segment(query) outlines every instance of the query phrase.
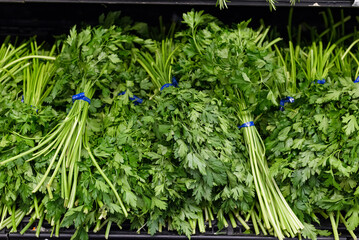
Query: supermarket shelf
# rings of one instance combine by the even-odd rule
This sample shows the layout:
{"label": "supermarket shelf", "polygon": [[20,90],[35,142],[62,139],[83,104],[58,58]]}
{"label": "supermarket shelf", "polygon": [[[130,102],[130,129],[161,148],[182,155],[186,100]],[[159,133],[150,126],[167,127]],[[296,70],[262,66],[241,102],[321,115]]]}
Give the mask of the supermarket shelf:
{"label": "supermarket shelf", "polygon": [[[169,0],[165,1],[157,0],[0,0],[0,3],[15,3],[13,2],[22,3],[77,3],[110,4],[130,4],[153,5],[181,5],[204,6],[213,6],[216,4],[216,0]],[[297,7],[352,7],[353,3],[353,0],[301,0],[294,5]],[[228,5],[229,7],[234,6],[269,6],[266,0],[232,0]],[[278,0],[277,6],[291,6],[290,1],[288,0]]]}
{"label": "supermarket shelf", "polygon": [[[128,234],[114,233],[110,233],[108,240],[109,239],[115,239],[119,240],[130,239],[139,239],[168,240],[182,240],[189,239],[185,236],[173,235],[156,235],[152,236],[145,234]],[[198,240],[258,240],[278,240],[274,237],[258,236],[254,235],[227,236],[205,235],[196,235],[191,237],[191,239]],[[36,237],[35,234],[31,234],[25,233],[24,235],[16,234],[9,234],[8,240],[14,240],[18,239],[25,240],[42,240],[51,239],[49,233],[44,234],[40,234],[39,238]],[[89,239],[104,239],[104,234],[89,234]],[[66,233],[68,234],[61,234],[60,232],[59,238],[53,238],[55,239],[66,240],[71,238],[72,234]],[[332,237],[318,237],[317,240],[330,240],[335,239]],[[340,237],[339,240],[347,240],[350,238],[344,237]],[[299,238],[285,238],[285,240],[296,240]]]}
{"label": "supermarket shelf", "polygon": [[[208,229],[205,233],[190,236],[192,240],[278,240],[275,237],[249,234],[244,234],[245,228],[237,221],[238,226],[234,229],[230,224],[228,228],[219,231],[214,220],[212,229]],[[119,229],[116,224],[113,224],[109,235],[109,239],[126,240],[124,239],[141,240],[149,239],[154,240],[189,240],[186,236],[177,234],[174,232],[168,231],[164,231],[153,236],[149,235],[144,229],[140,234],[130,230],[130,224],[126,222],[122,225],[122,229]],[[39,238],[35,235],[35,229],[29,229],[22,235],[18,233],[9,233],[9,230],[3,231],[0,232],[0,240],[45,240],[49,239],[70,240],[76,229],[70,228],[68,229],[64,228],[60,229],[60,233],[58,238],[56,237],[51,238],[52,227],[45,221],[42,227]],[[340,224],[338,228],[339,233],[341,234],[339,240],[347,240],[351,239],[350,236],[345,229],[344,225]],[[104,239],[105,233],[103,229],[94,234],[90,229],[89,234],[89,239]],[[322,225],[317,227],[322,230],[331,230],[330,222],[324,221]],[[18,227],[18,232],[29,222],[29,218],[25,217]],[[317,240],[334,240],[333,236],[327,237],[318,237]],[[298,240],[298,238],[285,238],[285,240]],[[249,222],[248,222],[249,227],[254,226]],[[37,221],[36,221],[33,226],[37,226]]]}

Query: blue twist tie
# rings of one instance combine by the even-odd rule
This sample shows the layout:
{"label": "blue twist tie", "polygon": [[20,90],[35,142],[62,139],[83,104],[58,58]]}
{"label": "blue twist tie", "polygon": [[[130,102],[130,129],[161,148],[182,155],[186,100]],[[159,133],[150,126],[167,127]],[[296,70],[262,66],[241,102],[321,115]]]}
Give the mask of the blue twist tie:
{"label": "blue twist tie", "polygon": [[90,99],[86,97],[84,92],[82,92],[78,94],[72,96],[72,99],[73,103],[77,100],[82,100],[88,102],[90,104],[91,104],[91,100]]}
{"label": "blue twist tie", "polygon": [[[22,94],[21,102],[24,103],[24,96]],[[30,105],[32,107],[36,109],[36,113],[38,113],[38,109],[34,106]]]}
{"label": "blue twist tie", "polygon": [[174,87],[178,87],[178,82],[177,82],[175,77],[172,77],[172,84]]}
{"label": "blue twist tie", "polygon": [[354,83],[358,83],[359,81],[359,75],[354,82]]}
{"label": "blue twist tie", "polygon": [[[134,101],[134,105],[138,105],[143,103],[143,99],[140,98],[135,95],[132,96],[134,97],[130,97],[128,98],[132,101]],[[127,92],[125,91],[122,92],[117,95],[123,95]]]}
{"label": "blue twist tie", "polygon": [[313,81],[314,85],[315,83],[320,84],[325,84],[326,82],[326,80],[324,79],[321,80]]}
{"label": "blue twist tie", "polygon": [[178,87],[178,83],[175,78],[174,76],[172,79],[172,85],[171,83],[167,83],[162,86],[160,90],[161,91],[166,88],[171,87],[169,86]]}
{"label": "blue twist tie", "polygon": [[251,121],[246,123],[245,123],[240,126],[237,127],[240,129],[246,127],[248,127],[255,126],[253,121]]}
{"label": "blue twist tie", "polygon": [[284,107],[285,103],[292,103],[294,102],[294,98],[289,96],[281,100],[280,101],[280,106],[281,104],[280,109],[280,111],[284,111]]}

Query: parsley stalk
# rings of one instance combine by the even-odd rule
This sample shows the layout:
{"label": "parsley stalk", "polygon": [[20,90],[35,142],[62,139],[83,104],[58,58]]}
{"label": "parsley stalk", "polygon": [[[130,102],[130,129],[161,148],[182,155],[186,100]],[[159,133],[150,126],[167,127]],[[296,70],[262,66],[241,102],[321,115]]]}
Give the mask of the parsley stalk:
{"label": "parsley stalk", "polygon": [[108,221],[105,233],[105,239],[108,239],[111,227],[112,223],[112,221]]}
{"label": "parsley stalk", "polygon": [[0,224],[0,229],[2,229],[2,226],[7,214],[8,208],[5,204],[2,209],[1,219]]}
{"label": "parsley stalk", "polygon": [[[284,239],[285,232],[288,232],[292,237],[296,234],[304,227],[297,217],[295,215],[285,200],[274,180],[270,175],[265,156],[265,149],[264,144],[255,126],[243,128],[245,142],[249,153],[249,157],[252,173],[254,178],[254,182],[260,209],[266,230],[273,229],[275,235],[280,239]],[[238,116],[242,124],[253,121],[252,115],[250,114],[243,99],[238,105]],[[240,95],[238,92],[238,96],[240,100]]]}
{"label": "parsley stalk", "polygon": [[[47,53],[48,56],[44,55],[42,59],[38,58],[32,58],[31,65],[23,70],[23,102],[27,104],[32,106],[37,109],[40,108],[44,100],[49,94],[53,88],[53,84],[49,84],[55,70],[55,66],[53,61],[57,58],[53,57],[55,50],[55,46],[54,44],[49,53]],[[32,42],[31,44],[32,54],[39,54],[39,48],[36,42]],[[41,60],[48,60],[46,61],[39,61]]]}
{"label": "parsley stalk", "polygon": [[114,193],[122,209],[125,216],[127,217],[128,215],[127,211],[123,203],[114,186],[111,182],[107,177],[100,167],[92,154],[91,150],[88,144],[88,137],[86,133],[85,134],[84,148],[87,150],[92,161],[95,166],[112,190]]}
{"label": "parsley stalk", "polygon": [[24,64],[20,61],[21,62],[17,61],[14,65],[14,61],[22,57],[28,53],[27,49],[28,43],[25,43],[19,46],[20,47],[15,47],[9,43],[10,38],[7,38],[1,46],[0,49],[0,84],[5,84],[10,81],[10,80],[15,78],[16,75],[29,65],[29,63],[25,64]]}
{"label": "parsley stalk", "polygon": [[[347,222],[339,210],[338,213],[340,220],[344,225],[347,229],[349,229],[348,223]],[[351,236],[353,239],[353,240],[357,240],[357,238],[353,230],[348,230],[348,232],[349,232]]]}
{"label": "parsley stalk", "polygon": [[338,230],[337,229],[337,225],[334,219],[334,213],[332,212],[328,212],[328,216],[329,216],[332,227],[333,232],[334,236],[334,238],[335,240],[339,240]]}

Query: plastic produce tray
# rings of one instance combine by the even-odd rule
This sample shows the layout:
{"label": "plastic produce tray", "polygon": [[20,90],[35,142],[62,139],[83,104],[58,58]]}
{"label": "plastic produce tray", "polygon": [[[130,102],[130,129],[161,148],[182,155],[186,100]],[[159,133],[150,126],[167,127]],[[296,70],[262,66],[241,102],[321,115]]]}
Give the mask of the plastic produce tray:
{"label": "plastic produce tray", "polygon": [[[269,236],[246,234],[244,233],[244,229],[237,220],[238,227],[234,228],[229,224],[229,227],[218,231],[215,221],[212,229],[209,229],[206,233],[193,235],[190,239],[197,240],[206,240],[204,239],[213,240],[276,240],[277,238]],[[52,227],[46,222],[43,223],[39,238],[35,235],[35,229],[32,228],[38,224],[35,222],[32,227],[27,230],[25,234],[13,233],[9,233],[9,230],[3,231],[0,232],[0,240],[15,240],[19,239],[24,240],[41,240],[52,239],[67,240],[71,238],[75,231],[75,229],[71,228],[67,229],[63,227],[60,231],[59,238],[55,237],[51,238]],[[113,224],[109,235],[109,239],[135,239],[176,240],[183,240],[188,239],[186,236],[177,234],[173,232],[164,231],[153,236],[149,235],[144,230],[139,233],[130,230],[130,224],[125,222],[122,226],[122,229],[118,229],[117,225]],[[338,231],[340,234],[340,240],[350,240],[351,238],[343,225],[339,225]],[[93,233],[90,228],[89,233],[89,239],[105,239],[105,233],[104,229],[96,233]],[[330,222],[323,221],[325,222],[316,228],[323,230],[331,230]],[[28,223],[29,218],[25,218],[22,223],[18,227],[18,233]],[[317,240],[334,240],[332,236],[327,237],[318,237]],[[298,240],[298,238],[285,238],[285,240]],[[252,228],[253,225],[249,222],[248,226]]]}

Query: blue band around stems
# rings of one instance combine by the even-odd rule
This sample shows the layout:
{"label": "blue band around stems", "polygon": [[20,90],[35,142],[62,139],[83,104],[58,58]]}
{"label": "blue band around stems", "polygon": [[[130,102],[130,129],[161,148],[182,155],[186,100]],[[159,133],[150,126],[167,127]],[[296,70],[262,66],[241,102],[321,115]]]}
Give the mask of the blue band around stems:
{"label": "blue band around stems", "polygon": [[175,77],[172,78],[172,83],[167,83],[163,85],[160,89],[161,92],[162,90],[171,86],[176,87],[178,87],[178,82],[177,82]]}
{"label": "blue band around stems", "polygon": [[[32,107],[35,109],[36,109],[36,113],[38,113],[39,108],[38,110],[35,106],[29,105]],[[21,102],[24,103],[24,97],[22,94]]]}
{"label": "blue band around stems", "polygon": [[289,96],[281,100],[280,101],[280,111],[284,111],[284,107],[285,103],[292,103],[294,102],[294,98]]}
{"label": "blue band around stems", "polygon": [[318,84],[325,84],[326,82],[326,80],[324,79],[320,80],[313,81],[314,85],[315,83]]}
{"label": "blue band around stems", "polygon": [[238,126],[239,129],[247,127],[255,126],[253,121],[252,121],[245,123],[240,126]]}
{"label": "blue band around stems", "polygon": [[[134,97],[129,97],[130,100],[134,102],[134,105],[137,105],[143,103],[143,99],[140,98],[135,95],[132,96]],[[125,91],[122,92],[117,95],[123,95],[127,92]]]}
{"label": "blue band around stems", "polygon": [[78,94],[72,96],[72,101],[75,102],[77,100],[82,100],[88,102],[90,104],[91,104],[91,100],[87,97],[86,97],[84,92],[82,92]]}
{"label": "blue band around stems", "polygon": [[354,82],[354,83],[358,83],[359,81],[359,75]]}

